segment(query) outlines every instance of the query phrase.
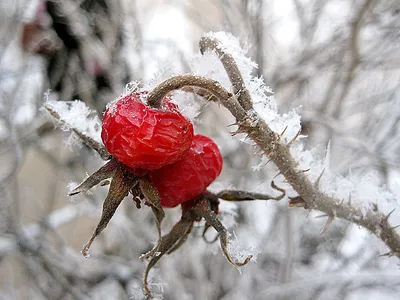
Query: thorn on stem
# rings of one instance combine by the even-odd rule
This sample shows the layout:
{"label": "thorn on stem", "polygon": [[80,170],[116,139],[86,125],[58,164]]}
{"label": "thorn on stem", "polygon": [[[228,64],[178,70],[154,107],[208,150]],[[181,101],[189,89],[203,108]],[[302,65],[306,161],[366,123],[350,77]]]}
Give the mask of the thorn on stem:
{"label": "thorn on stem", "polygon": [[314,184],[314,187],[317,188],[319,187],[320,181],[323,174],[324,174],[325,168],[323,168],[320,174]]}
{"label": "thorn on stem", "polygon": [[326,233],[325,232],[332,223],[334,219],[334,216],[329,216],[327,221],[325,225],[321,231],[320,234]]}
{"label": "thorn on stem", "polygon": [[272,160],[270,158],[265,164],[264,166],[267,166]]}
{"label": "thorn on stem", "polygon": [[382,257],[386,256],[390,257],[396,255],[391,251],[388,252],[383,254],[381,254],[377,257]]}
{"label": "thorn on stem", "polygon": [[394,230],[400,227],[400,225],[395,225],[397,226],[393,226],[389,229]]}
{"label": "thorn on stem", "polygon": [[295,141],[297,139],[301,132],[301,127],[296,134],[289,142],[287,145],[288,148],[290,148]]}
{"label": "thorn on stem", "polygon": [[315,217],[316,219],[325,217],[329,217],[329,215],[327,214],[321,214],[323,215],[319,215]]}
{"label": "thorn on stem", "polygon": [[286,126],[282,132],[280,134],[280,139],[282,140],[283,135],[284,135],[287,130],[288,126]]}
{"label": "thorn on stem", "polygon": [[301,196],[297,196],[295,197],[289,197],[289,205],[288,203],[289,208],[296,207],[302,207],[306,209],[307,209],[307,205],[305,201],[303,200]]}
{"label": "thorn on stem", "polygon": [[391,210],[384,218],[386,221],[388,220],[390,216],[396,209],[397,208],[395,208]]}
{"label": "thorn on stem", "polygon": [[227,125],[227,127],[238,126],[240,125],[239,122],[234,122],[234,123]]}
{"label": "thorn on stem", "polygon": [[253,155],[254,156],[262,155],[263,154],[263,150],[262,149],[258,149]]}

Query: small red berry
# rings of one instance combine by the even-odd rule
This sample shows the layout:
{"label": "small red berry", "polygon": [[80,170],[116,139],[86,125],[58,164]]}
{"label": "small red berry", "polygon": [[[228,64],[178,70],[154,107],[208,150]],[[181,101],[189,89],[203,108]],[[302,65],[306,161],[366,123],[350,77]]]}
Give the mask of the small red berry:
{"label": "small red berry", "polygon": [[173,164],[164,166],[163,168],[149,172],[150,178],[157,189],[160,197],[162,206],[167,207],[174,207],[194,198],[203,192],[215,179],[220,173],[222,168],[223,160],[217,145],[208,137],[201,135],[195,135],[191,147],[183,159]]}
{"label": "small red berry", "polygon": [[147,170],[152,170],[160,168],[165,165],[173,163],[181,159],[189,149],[193,139],[193,124],[179,112],[177,106],[171,102],[169,98],[164,98],[162,107],[159,109],[153,109],[144,104],[141,99],[147,97],[147,92],[130,94],[119,99],[108,107],[104,114],[101,137],[106,148],[115,158],[130,168],[139,168]]}

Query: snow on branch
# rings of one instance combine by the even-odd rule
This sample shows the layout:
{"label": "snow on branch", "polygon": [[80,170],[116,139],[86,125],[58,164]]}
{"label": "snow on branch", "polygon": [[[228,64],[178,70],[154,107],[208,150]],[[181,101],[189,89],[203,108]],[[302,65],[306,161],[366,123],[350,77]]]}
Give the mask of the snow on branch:
{"label": "snow on branch", "polygon": [[56,101],[47,99],[44,105],[45,110],[54,118],[58,120],[62,125],[62,129],[66,131],[72,130],[77,135],[90,147],[97,151],[104,160],[110,159],[110,155],[105,148],[102,142],[100,134],[101,134],[101,123],[98,117],[94,113],[94,111],[87,107],[83,101],[76,100],[74,101]]}

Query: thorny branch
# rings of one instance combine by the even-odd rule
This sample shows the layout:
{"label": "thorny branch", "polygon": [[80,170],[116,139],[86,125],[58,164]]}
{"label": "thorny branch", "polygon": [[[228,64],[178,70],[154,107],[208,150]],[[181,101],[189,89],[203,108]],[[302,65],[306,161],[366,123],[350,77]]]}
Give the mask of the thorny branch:
{"label": "thorny branch", "polygon": [[[349,203],[325,194],[319,190],[318,184],[312,183],[305,173],[300,171],[297,167],[297,163],[293,158],[290,152],[290,147],[282,142],[280,135],[273,131],[257,113],[253,110],[249,110],[249,106],[240,104],[238,97],[225,89],[219,83],[204,77],[192,75],[182,75],[173,77],[159,84],[149,95],[148,101],[149,105],[156,106],[166,94],[174,90],[181,89],[187,86],[198,87],[206,89],[219,99],[222,104],[229,110],[236,119],[239,127],[239,131],[247,134],[263,151],[275,164],[281,173],[304,201],[307,208],[322,211],[332,218],[337,217],[361,226],[372,232],[386,244],[390,250],[388,255],[400,257],[400,236],[387,221],[390,215],[385,215],[377,210],[370,210],[363,215],[361,209],[353,206]],[[224,58],[227,57],[225,53],[221,53],[222,49],[215,40],[211,40],[207,41],[207,37],[203,37],[201,41],[206,44],[218,54]],[[234,87],[239,83],[244,83],[240,73],[236,73],[235,76],[228,75],[231,79],[236,78],[232,83]],[[238,72],[238,68],[229,68],[229,72]],[[229,64],[231,67],[234,62],[230,61]]]}

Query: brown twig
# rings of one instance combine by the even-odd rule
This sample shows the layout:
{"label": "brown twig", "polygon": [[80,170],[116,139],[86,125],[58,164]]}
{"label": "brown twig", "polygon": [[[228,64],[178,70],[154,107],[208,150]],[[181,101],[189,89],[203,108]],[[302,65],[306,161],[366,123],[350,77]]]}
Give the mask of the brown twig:
{"label": "brown twig", "polygon": [[147,101],[150,106],[158,108],[161,104],[162,99],[170,92],[176,90],[183,89],[187,87],[198,87],[206,90],[214,96],[219,99],[224,106],[229,107],[235,111],[235,115],[237,115],[243,118],[247,117],[245,111],[239,103],[236,97],[231,93],[222,87],[222,85],[216,81],[209,78],[190,74],[176,76],[164,81],[154,88],[148,96]]}

